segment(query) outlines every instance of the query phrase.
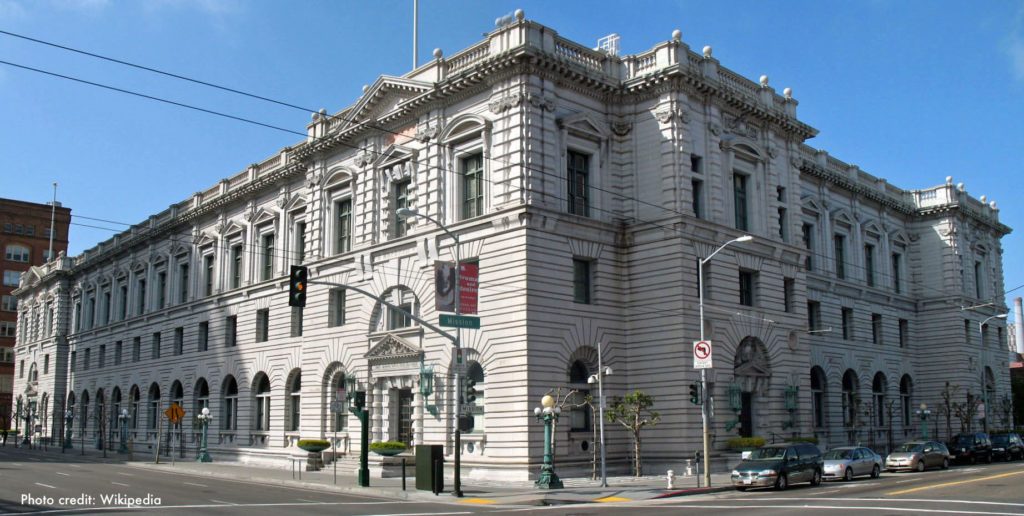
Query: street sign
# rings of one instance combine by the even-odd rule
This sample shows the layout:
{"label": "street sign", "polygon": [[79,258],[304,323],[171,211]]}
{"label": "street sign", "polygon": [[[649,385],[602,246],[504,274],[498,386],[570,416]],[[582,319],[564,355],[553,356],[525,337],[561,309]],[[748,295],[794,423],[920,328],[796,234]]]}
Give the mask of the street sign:
{"label": "street sign", "polygon": [[330,408],[331,412],[336,414],[345,412],[345,405],[344,401],[331,401]]}
{"label": "street sign", "polygon": [[[455,273],[455,262],[435,261],[435,309],[440,312],[456,312],[456,306],[455,299],[457,291],[459,295],[459,314],[477,314],[479,266],[475,264],[469,263],[461,263],[458,274]],[[456,288],[456,275],[459,279],[458,288]]]}
{"label": "street sign", "polygon": [[185,411],[177,403],[173,403],[165,412],[165,413],[172,424],[177,424],[180,422],[182,418],[185,414]]}
{"label": "street sign", "polygon": [[475,404],[461,404],[460,410],[462,415],[479,415],[483,414],[483,407],[479,405]]}
{"label": "street sign", "polygon": [[710,341],[693,341],[694,369],[708,369],[712,368],[712,346]]}
{"label": "street sign", "polygon": [[480,318],[473,316],[446,314],[440,314],[439,319],[439,325],[445,327],[476,329],[480,329]]}

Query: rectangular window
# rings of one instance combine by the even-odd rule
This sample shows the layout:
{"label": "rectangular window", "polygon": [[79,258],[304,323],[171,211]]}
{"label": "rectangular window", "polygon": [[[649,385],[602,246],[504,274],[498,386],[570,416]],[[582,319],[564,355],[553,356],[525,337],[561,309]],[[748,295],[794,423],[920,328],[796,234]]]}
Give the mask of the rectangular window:
{"label": "rectangular window", "polygon": [[30,225],[26,226],[26,235],[29,236],[34,236],[35,234],[35,229],[34,225]]}
{"label": "rectangular window", "polygon": [[122,285],[119,290],[119,305],[120,315],[119,320],[123,321],[123,320],[127,319],[128,295],[128,285]]}
{"label": "rectangular window", "polygon": [[105,359],[106,345],[101,343],[98,350],[98,368],[102,368],[105,367]]}
{"label": "rectangular window", "polygon": [[0,323],[0,337],[9,337],[13,338],[16,334],[16,324],[13,322],[4,321]]}
{"label": "rectangular window", "polygon": [[813,332],[820,330],[821,319],[820,318],[820,303],[816,301],[808,301],[807,304],[808,330]]}
{"label": "rectangular window", "polygon": [[259,309],[256,313],[256,342],[266,342],[269,337],[269,309]]}
{"label": "rectangular window", "polygon": [[742,306],[754,306],[755,300],[755,274],[753,271],[741,270],[739,272],[739,301]]}
{"label": "rectangular window", "polygon": [[91,348],[86,348],[84,351],[83,363],[82,370],[89,370],[90,366],[91,358]]}
{"label": "rectangular window", "polygon": [[842,328],[842,338],[845,340],[849,340],[853,339],[853,310],[850,308],[841,308]]}
{"label": "rectangular window", "polygon": [[483,214],[483,176],[484,172],[483,165],[482,154],[474,154],[474,155],[462,158],[460,161],[460,167],[462,175],[462,218],[467,219],[479,216]]}
{"label": "rectangular window", "polygon": [[779,236],[782,241],[789,242],[789,230],[786,188],[779,186],[777,189],[777,202],[779,203],[778,212]]}
{"label": "rectangular window", "polygon": [[137,362],[140,361],[141,353],[141,337],[137,336],[133,338],[132,359],[133,362]]}
{"label": "rectangular window", "polygon": [[748,194],[747,190],[748,176],[738,173],[733,173],[733,184],[734,204],[735,228],[744,231],[748,231]]}
{"label": "rectangular window", "polygon": [[329,314],[328,327],[337,327],[345,324],[345,289],[337,288],[330,290],[329,299]]}
{"label": "rectangular window", "polygon": [[102,313],[104,324],[109,324],[111,319],[111,294],[109,290],[108,291],[104,291],[102,299],[103,299]]}
{"label": "rectangular window", "polygon": [[892,264],[892,275],[894,292],[901,293],[901,255],[898,253],[893,253],[891,258]]}
{"label": "rectangular window", "polygon": [[18,245],[8,245],[5,249],[5,260],[26,263],[30,262],[30,250],[26,247]]}
{"label": "rectangular window", "polygon": [[691,154],[690,158],[691,164],[691,172],[695,174],[703,174],[703,168],[702,157],[698,155]]}
{"label": "rectangular window", "polygon": [[140,279],[137,281],[136,304],[136,315],[142,315],[145,313],[146,303],[146,279]]}
{"label": "rectangular window", "polygon": [[[76,351],[72,351],[70,355],[69,364],[69,368],[71,372],[75,372],[76,370],[77,356],[77,352]],[[22,363],[22,368],[23,366],[23,361]]]}
{"label": "rectangular window", "polygon": [[874,253],[874,246],[870,244],[866,244],[864,247],[865,269],[866,282],[868,286],[874,287],[875,283],[874,276],[875,276]]}
{"label": "rectangular window", "polygon": [[292,307],[291,312],[291,324],[290,337],[301,337],[303,334],[303,307]]}
{"label": "rectangular window", "polygon": [[965,345],[970,346],[972,342],[972,325],[970,320],[964,320],[964,327]]}
{"label": "rectangular window", "polygon": [[836,267],[835,272],[837,278],[841,279],[845,279],[845,237],[842,235],[834,235],[835,266]]}
{"label": "rectangular window", "polygon": [[573,259],[573,299],[575,303],[591,304],[591,261],[580,259]]}
{"label": "rectangular window", "polygon": [[6,296],[2,296],[2,300],[0,300],[0,308],[4,311],[17,312],[17,298],[13,296],[8,296],[4,295]]}
{"label": "rectangular window", "polygon": [[983,298],[984,291],[983,293],[982,263],[979,261],[975,261],[974,266],[975,294],[978,299]]}
{"label": "rectangular window", "polygon": [[589,155],[573,151],[567,151],[567,170],[568,212],[576,215],[589,216]]}
{"label": "rectangular window", "polygon": [[704,194],[703,189],[704,183],[702,179],[695,179],[697,178],[691,180],[691,190],[692,198],[691,198],[693,213],[694,216],[701,219],[705,218],[704,214],[703,199]]}
{"label": "rectangular window", "polygon": [[394,209],[392,217],[395,238],[402,237],[408,233],[409,225],[408,221],[397,213],[401,208],[409,208],[409,200],[408,198],[411,181],[407,179],[395,182],[392,186],[392,198]]}
{"label": "rectangular window", "polygon": [[183,355],[183,327],[176,327],[174,330],[173,355]]}
{"label": "rectangular window", "polygon": [[166,294],[167,274],[164,270],[157,274],[157,288],[156,295],[157,299],[156,302],[158,310],[164,308],[166,303]]}
{"label": "rectangular window", "polygon": [[305,262],[306,232],[306,224],[303,220],[295,224],[295,254],[297,262],[300,264]]}
{"label": "rectangular window", "polygon": [[116,341],[115,346],[114,365],[120,365],[122,361],[123,347],[123,341]]}
{"label": "rectangular window", "polygon": [[335,202],[335,228],[336,238],[335,253],[339,254],[351,251],[352,237],[352,199],[343,199]]}
{"label": "rectangular window", "polygon": [[49,373],[49,368],[50,356],[51,355],[48,354],[44,355],[44,360],[43,373],[44,375]]}
{"label": "rectangular window", "polygon": [[209,323],[205,321],[199,323],[198,330],[198,341],[197,350],[201,352],[208,350],[209,344]]}
{"label": "rectangular window", "polygon": [[243,248],[241,244],[237,244],[231,247],[230,256],[231,271],[230,276],[230,289],[239,288],[241,284],[242,266]]}
{"label": "rectangular window", "polygon": [[805,262],[805,266],[806,270],[811,271],[813,270],[813,224],[804,223],[802,226],[802,236],[803,244],[808,253]]}
{"label": "rectangular window", "polygon": [[985,324],[981,326],[980,338],[981,340],[980,344],[983,348],[987,346],[987,342],[989,339],[989,330],[988,332],[989,324]]}
{"label": "rectangular window", "polygon": [[903,348],[907,347],[908,341],[908,328],[909,324],[907,319],[899,319],[898,326],[899,347]]}
{"label": "rectangular window", "polygon": [[226,347],[235,347],[237,344],[237,316],[229,316],[225,318],[225,343]]}
{"label": "rectangular window", "polygon": [[411,326],[411,318],[406,314],[411,313],[412,305],[409,301],[404,303],[399,303],[396,305],[405,312],[389,308],[388,309],[388,330],[394,330]]}
{"label": "rectangular window", "polygon": [[189,274],[189,264],[184,263],[179,266],[179,271],[178,302],[181,303],[185,303],[188,298]]}
{"label": "rectangular window", "polygon": [[154,332],[152,335],[152,350],[151,359],[159,359],[161,356],[161,336],[160,332]]}
{"label": "rectangular window", "polygon": [[213,292],[214,268],[214,255],[207,255],[203,257],[204,268],[203,272],[204,278],[204,289],[203,296],[211,296]]}
{"label": "rectangular window", "polygon": [[12,286],[16,287],[19,285],[19,281],[21,272],[17,271],[5,270],[3,277],[3,286]]}
{"label": "rectangular window", "polygon": [[882,333],[883,329],[882,322],[882,318],[881,314],[872,314],[872,340],[873,344],[882,345]]}
{"label": "rectangular window", "polygon": [[267,234],[262,236],[262,280],[266,281],[273,278],[275,235],[273,234]]}

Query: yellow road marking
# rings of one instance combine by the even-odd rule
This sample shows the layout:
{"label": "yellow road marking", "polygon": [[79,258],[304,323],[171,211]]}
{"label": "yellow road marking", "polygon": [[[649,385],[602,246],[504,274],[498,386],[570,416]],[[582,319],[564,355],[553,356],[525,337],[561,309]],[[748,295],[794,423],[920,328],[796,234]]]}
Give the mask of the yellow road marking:
{"label": "yellow road marking", "polygon": [[611,502],[630,501],[631,499],[619,497],[616,497],[612,496],[614,497],[608,497],[597,499],[594,500],[597,502],[605,503],[607,502]]}
{"label": "yellow road marking", "polygon": [[499,503],[495,500],[493,500],[474,498],[459,500],[459,503],[487,504],[492,504]]}
{"label": "yellow road marking", "polygon": [[897,495],[909,493],[917,491],[935,488],[962,484],[988,480],[1023,474],[1024,474],[1024,471],[1018,471],[974,479],[951,482],[920,487],[886,493],[888,495]]}

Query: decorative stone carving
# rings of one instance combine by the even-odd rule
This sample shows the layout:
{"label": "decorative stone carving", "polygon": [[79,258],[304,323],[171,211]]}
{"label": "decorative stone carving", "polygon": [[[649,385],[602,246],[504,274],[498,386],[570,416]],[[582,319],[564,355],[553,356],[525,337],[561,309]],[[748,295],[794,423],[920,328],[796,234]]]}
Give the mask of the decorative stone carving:
{"label": "decorative stone carving", "polygon": [[355,156],[354,161],[354,165],[361,168],[366,166],[373,162],[373,156],[368,151],[363,151]]}
{"label": "decorative stone carving", "polygon": [[527,93],[527,99],[531,105],[541,108],[548,111],[554,111],[555,107],[554,101],[548,97],[532,93]]}
{"label": "decorative stone carving", "polygon": [[415,347],[403,339],[394,335],[389,334],[372,347],[366,354],[366,358],[371,361],[375,361],[391,359],[398,359],[402,360],[417,359],[423,354],[422,350]]}
{"label": "decorative stone carving", "polygon": [[439,132],[439,125],[430,126],[429,123],[424,123],[417,126],[417,130],[415,138],[417,141],[426,142],[434,138],[436,138]]}
{"label": "decorative stone carving", "polygon": [[247,202],[245,210],[243,216],[247,222],[251,222],[256,216],[258,212],[257,208],[254,201],[251,200]]}
{"label": "decorative stone carving", "polygon": [[288,191],[287,187],[281,187],[280,193],[278,197],[275,201],[275,205],[279,208],[283,209],[288,204],[292,197],[291,193]]}
{"label": "decorative stone carving", "polygon": [[521,94],[508,94],[492,99],[488,105],[492,113],[498,114],[506,110],[520,105],[523,100]]}
{"label": "decorative stone carving", "polygon": [[660,123],[665,124],[669,123],[673,115],[673,110],[669,107],[662,107],[655,111],[654,115]]}
{"label": "decorative stone carving", "polygon": [[767,153],[769,157],[773,159],[777,157],[779,151],[777,147],[773,145],[769,145],[767,148]]}
{"label": "decorative stone carving", "polygon": [[803,164],[802,158],[801,158],[797,156],[793,156],[790,161],[791,165],[795,168],[799,169]]}
{"label": "decorative stone carving", "polygon": [[746,120],[746,114],[731,119],[727,116],[723,116],[726,127],[726,131],[737,135],[744,136],[749,138],[756,139],[758,135],[758,130],[753,126],[748,124]]}
{"label": "decorative stone carving", "polygon": [[628,122],[611,122],[611,129],[613,133],[619,136],[626,136],[630,132],[632,128],[632,124]]}
{"label": "decorative stone carving", "polygon": [[722,127],[718,123],[714,122],[708,122],[708,128],[709,132],[716,137],[721,135],[722,131]]}

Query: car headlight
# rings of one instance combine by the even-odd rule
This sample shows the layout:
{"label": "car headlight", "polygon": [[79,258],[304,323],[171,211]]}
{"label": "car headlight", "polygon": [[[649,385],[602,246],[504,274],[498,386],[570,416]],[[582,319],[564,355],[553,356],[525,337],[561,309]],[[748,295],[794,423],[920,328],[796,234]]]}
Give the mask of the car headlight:
{"label": "car headlight", "polygon": [[962,453],[966,452],[967,450],[965,448],[961,448],[960,451]]}
{"label": "car headlight", "polygon": [[732,476],[739,476],[742,474],[737,470],[733,470],[731,473]]}
{"label": "car headlight", "polygon": [[993,448],[993,452],[994,451],[1002,452],[1005,451],[1004,448]]}
{"label": "car headlight", "polygon": [[770,469],[766,469],[759,472],[759,476],[776,476],[777,474],[776,470]]}

